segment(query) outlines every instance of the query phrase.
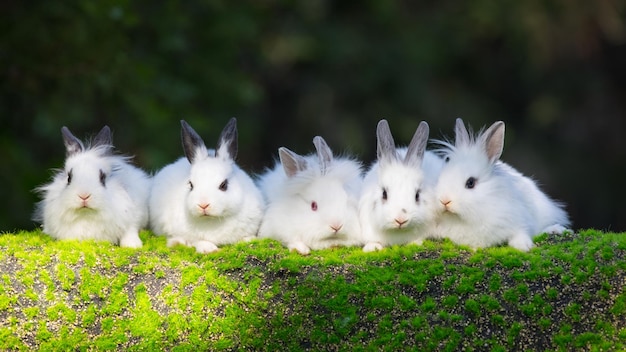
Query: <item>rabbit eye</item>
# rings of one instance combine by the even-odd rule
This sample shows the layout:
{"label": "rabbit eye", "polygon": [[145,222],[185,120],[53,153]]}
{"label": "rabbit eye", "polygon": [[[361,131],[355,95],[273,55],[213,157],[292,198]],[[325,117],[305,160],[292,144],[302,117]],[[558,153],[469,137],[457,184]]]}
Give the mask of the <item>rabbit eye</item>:
{"label": "rabbit eye", "polygon": [[467,179],[465,186],[465,188],[469,189],[473,189],[475,187],[477,180],[476,178],[472,177],[471,177]]}
{"label": "rabbit eye", "polygon": [[450,158],[451,157],[447,156],[444,158],[444,162],[447,163],[450,161]]}
{"label": "rabbit eye", "polygon": [[193,185],[192,181],[188,181],[189,190],[192,191],[194,187],[194,185]]}
{"label": "rabbit eye", "polygon": [[219,190],[224,191],[226,191],[228,188],[228,180],[225,180],[220,184],[219,189]]}
{"label": "rabbit eye", "polygon": [[106,175],[101,169],[100,172],[99,176],[100,182],[103,185],[101,186],[106,186]]}
{"label": "rabbit eye", "polygon": [[73,170],[71,169],[67,174],[67,184],[69,185],[71,183],[73,175]]}
{"label": "rabbit eye", "polygon": [[311,203],[311,210],[313,211],[317,211],[318,207],[317,202],[313,201]]}
{"label": "rabbit eye", "polygon": [[415,197],[415,201],[418,202],[419,202],[420,198],[420,190],[417,190]]}
{"label": "rabbit eye", "polygon": [[382,198],[383,200],[387,200],[388,196],[387,194],[387,190],[384,188],[383,187]]}

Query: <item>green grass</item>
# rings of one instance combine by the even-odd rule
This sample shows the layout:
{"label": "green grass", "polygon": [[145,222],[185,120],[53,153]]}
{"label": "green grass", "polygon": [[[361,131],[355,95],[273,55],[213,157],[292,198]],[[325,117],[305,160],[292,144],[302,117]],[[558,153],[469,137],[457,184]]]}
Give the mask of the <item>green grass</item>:
{"label": "green grass", "polygon": [[137,250],[117,247],[103,242],[54,241],[39,231],[0,235],[0,350],[272,350],[426,350],[448,351],[551,350],[626,350],[626,234],[605,233],[590,230],[561,236],[542,236],[536,239],[537,247],[526,254],[506,247],[472,251],[447,242],[426,241],[423,246],[397,246],[373,253],[363,253],[359,248],[338,248],[314,252],[309,256],[300,256],[267,239],[223,247],[219,252],[203,256],[186,247],[167,248],[164,239],[143,231],[144,248]]}

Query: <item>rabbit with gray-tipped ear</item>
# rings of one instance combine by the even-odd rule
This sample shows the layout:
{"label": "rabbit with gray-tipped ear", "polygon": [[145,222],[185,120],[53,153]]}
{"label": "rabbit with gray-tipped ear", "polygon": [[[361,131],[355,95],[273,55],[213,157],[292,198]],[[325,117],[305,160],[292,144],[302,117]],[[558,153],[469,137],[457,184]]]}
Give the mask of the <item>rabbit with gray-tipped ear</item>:
{"label": "rabbit with gray-tipped ear", "polygon": [[535,182],[500,160],[504,144],[505,126],[502,121],[496,122],[476,136],[469,133],[461,119],[456,119],[454,145],[444,141],[437,141],[443,147],[440,151],[444,156],[446,163],[440,175],[436,189],[438,204],[438,218],[435,230],[438,236],[451,239],[455,243],[467,245],[476,248],[506,244],[523,251],[527,251],[533,247],[533,236],[542,233],[562,233],[571,224],[562,204],[551,199],[539,189]]}
{"label": "rabbit with gray-tipped ear", "polygon": [[149,204],[151,225],[154,232],[168,237],[168,246],[179,244],[194,247],[198,253],[209,253],[217,250],[219,245],[255,238],[264,210],[264,203],[260,192],[248,174],[235,163],[237,152],[237,136],[236,119],[232,118],[223,129],[215,150],[207,149],[203,140],[187,122],[181,120],[181,136],[185,156],[160,170],[154,177]]}
{"label": "rabbit with gray-tipped ear", "polygon": [[377,125],[377,160],[366,174],[359,204],[359,216],[365,245],[362,249],[367,252],[381,249],[385,246],[412,243],[421,244],[424,239],[430,235],[431,224],[435,217],[436,201],[433,188],[443,163],[442,159],[434,153],[425,150],[428,140],[429,128],[426,122],[420,123],[408,147],[397,149],[386,119],[381,121]]}
{"label": "rabbit with gray-tipped ear", "polygon": [[344,157],[335,157],[322,137],[318,136],[313,140],[317,153],[306,156],[301,156],[284,147],[279,149],[280,162],[260,177],[258,183],[269,205],[259,231],[259,237],[272,238],[280,241],[290,249],[306,256],[313,249],[321,249],[336,246],[361,245],[357,208],[358,196],[361,185],[361,165],[357,161]]}
{"label": "rabbit with gray-tipped ear", "polygon": [[35,220],[42,222],[44,232],[57,239],[103,240],[118,244],[124,247],[141,247],[142,243],[138,234],[139,230],[147,226],[148,218],[148,208],[147,203],[150,186],[150,180],[147,174],[138,168],[130,164],[127,157],[113,154],[113,148],[110,128],[106,125],[92,141],[91,145],[87,147],[64,126],[61,131],[66,149],[66,159],[64,167],[55,174],[52,182],[36,189],[43,195],[43,200],[37,204]]}

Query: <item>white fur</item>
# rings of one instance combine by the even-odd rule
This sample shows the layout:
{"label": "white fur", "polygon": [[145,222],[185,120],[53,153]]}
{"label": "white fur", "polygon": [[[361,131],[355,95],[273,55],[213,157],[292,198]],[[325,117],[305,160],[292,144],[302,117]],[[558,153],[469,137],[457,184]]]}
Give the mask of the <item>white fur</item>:
{"label": "white fur", "polygon": [[[530,179],[524,176],[512,167],[498,160],[501,152],[504,138],[504,124],[496,123],[488,130],[475,137],[468,135],[460,118],[457,122],[457,137],[455,145],[442,141],[438,141],[443,147],[442,152],[448,160],[441,173],[436,189],[438,212],[437,223],[433,230],[438,236],[448,238],[454,242],[476,248],[493,246],[505,243],[522,251],[527,251],[533,247],[532,237],[543,232],[563,232],[570,223],[562,205],[552,200]],[[489,157],[487,143],[501,137],[501,143],[496,147],[492,148],[493,154]],[[467,179],[473,177],[477,180],[473,189],[466,188]],[[498,137],[488,138],[491,132],[497,133]],[[443,205],[449,201],[448,206]]]}
{"label": "white fur", "polygon": [[[202,145],[197,147],[193,163],[184,157],[171,164],[166,166],[155,175],[149,203],[151,226],[155,233],[167,236],[169,246],[180,244],[195,247],[198,252],[206,253],[216,251],[219,245],[228,244],[255,237],[263,215],[264,203],[260,192],[250,177],[236,165],[233,159],[226,153],[218,151],[219,157],[215,152]],[[218,187],[228,179],[228,189],[222,192]],[[199,206],[209,204],[205,211]],[[192,190],[189,181],[194,185]]]}
{"label": "white fur", "polygon": [[428,139],[429,129],[428,124],[423,121],[418,126],[408,147],[397,149],[388,122],[383,119],[377,124],[377,160],[365,176],[363,190],[359,203],[359,215],[363,238],[365,243],[363,250],[367,252],[381,249],[388,245],[413,243],[421,244],[428,235],[435,215],[433,188],[444,161],[434,153],[425,151]]}
{"label": "white fur", "polygon": [[[138,235],[139,230],[147,226],[148,220],[147,200],[149,195],[150,181],[146,173],[128,163],[127,158],[111,154],[111,146],[95,146],[68,156],[63,169],[56,173],[51,183],[38,188],[44,199],[38,203],[35,218],[43,223],[43,231],[56,239],[103,240],[127,247],[141,247],[142,243]],[[100,183],[100,169],[106,176],[105,186]],[[68,184],[68,174],[71,170],[72,182]],[[89,195],[85,202],[79,197]]]}
{"label": "white fur", "polygon": [[[281,163],[277,162],[274,168],[262,175],[258,183],[269,205],[259,231],[259,237],[272,238],[280,241],[290,249],[305,255],[310,253],[310,249],[321,249],[336,246],[361,245],[360,230],[357,212],[357,204],[362,180],[360,163],[347,158],[335,158],[330,161],[323,173],[318,156],[310,155],[302,158],[306,161],[306,167],[292,176],[288,177]],[[317,202],[317,211],[312,210],[312,202]]]}
{"label": "white fur", "polygon": [[[412,243],[421,244],[430,234],[431,223],[434,219],[436,207],[433,188],[444,161],[432,152],[425,152],[421,168],[407,165],[398,160],[390,163],[385,163],[381,166],[379,162],[374,163],[366,175],[364,181],[363,191],[359,203],[359,214],[363,236],[366,246],[362,249],[367,252],[381,249],[385,246]],[[404,158],[408,149],[402,148],[397,150],[400,158]],[[387,201],[382,199],[382,189],[387,190]],[[415,201],[416,190],[420,190],[419,201]],[[406,223],[399,225],[397,219]]]}

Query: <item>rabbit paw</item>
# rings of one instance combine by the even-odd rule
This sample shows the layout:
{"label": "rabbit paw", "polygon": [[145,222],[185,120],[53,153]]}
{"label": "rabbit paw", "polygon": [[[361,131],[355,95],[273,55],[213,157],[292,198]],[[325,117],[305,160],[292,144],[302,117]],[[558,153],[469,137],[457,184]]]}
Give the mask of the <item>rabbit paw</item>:
{"label": "rabbit paw", "polygon": [[138,235],[138,232],[134,231],[131,231],[127,233],[121,238],[119,243],[120,247],[135,248],[141,248],[142,246],[142,242]]}
{"label": "rabbit paw", "polygon": [[533,241],[531,237],[524,233],[523,234],[519,234],[515,236],[508,241],[509,246],[510,246],[517,249],[521,251],[527,252],[528,251],[534,247],[534,245]]}
{"label": "rabbit paw", "polygon": [[383,245],[381,243],[377,242],[369,242],[363,247],[363,251],[366,252],[371,252],[381,250],[383,249]]}
{"label": "rabbit paw", "polygon": [[420,247],[423,243],[424,239],[423,238],[420,238],[416,239],[410,242],[413,244],[420,245]]}
{"label": "rabbit paw", "polygon": [[197,241],[194,246],[195,247],[197,252],[201,254],[205,254],[217,251],[219,248],[214,243],[207,241]]}
{"label": "rabbit paw", "polygon": [[552,234],[550,235],[562,234],[566,232],[566,231],[570,231],[570,230],[563,226],[559,224],[556,224],[549,226],[544,229],[543,229],[541,233]]}
{"label": "rabbit paw", "polygon": [[291,250],[295,250],[302,255],[306,255],[310,254],[310,248],[305,244],[301,242],[296,242],[294,243],[290,243],[288,246],[288,248],[291,252]]}
{"label": "rabbit paw", "polygon": [[179,245],[188,246],[188,244],[186,240],[180,237],[174,237],[172,238],[168,238],[167,242],[167,246],[169,247],[173,247]]}

